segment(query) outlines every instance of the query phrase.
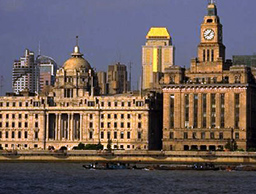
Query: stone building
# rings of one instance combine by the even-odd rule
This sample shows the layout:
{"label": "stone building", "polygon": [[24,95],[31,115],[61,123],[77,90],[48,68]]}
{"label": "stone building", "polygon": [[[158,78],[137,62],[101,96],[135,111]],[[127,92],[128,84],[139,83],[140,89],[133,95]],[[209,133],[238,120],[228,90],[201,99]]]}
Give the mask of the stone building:
{"label": "stone building", "polygon": [[5,149],[47,149],[53,146],[56,150],[64,146],[70,149],[77,145],[81,142],[85,144],[96,144],[100,143],[107,149],[108,140],[112,140],[112,149],[126,149],[130,150],[139,149],[144,150],[161,149],[162,127],[162,99],[160,94],[154,93],[148,93],[143,95],[135,94],[128,94],[97,96],[97,80],[92,68],[88,62],[83,57],[78,46],[75,46],[74,51],[71,56],[57,72],[55,86],[48,96],[30,96],[28,91],[15,96],[8,96],[0,97],[0,144]]}
{"label": "stone building", "polygon": [[146,37],[147,41],[146,40],[146,45],[142,47],[142,89],[146,90],[147,89],[152,89],[159,88],[159,82],[161,79],[165,70],[165,68],[167,68],[174,65],[174,48],[172,44],[172,40],[167,28],[161,27],[152,27],[149,31]]}
{"label": "stone building", "polygon": [[223,40],[222,27],[220,20],[217,14],[217,6],[213,3],[208,4],[208,13],[204,18],[201,28],[201,42],[198,47],[198,57],[191,60],[191,66],[187,69],[176,66],[171,67],[167,69],[163,80],[164,105],[163,110],[163,150],[223,150],[228,141],[236,142],[239,148],[245,150],[256,145],[256,124],[253,119],[256,118],[256,88],[255,79],[250,67],[242,66],[232,66],[230,60],[225,60],[225,47],[222,41]]}
{"label": "stone building", "polygon": [[108,67],[107,78],[108,90],[108,94],[118,94],[125,93],[130,90],[129,86],[130,86],[127,75],[127,67],[119,62],[111,66],[110,64]]}

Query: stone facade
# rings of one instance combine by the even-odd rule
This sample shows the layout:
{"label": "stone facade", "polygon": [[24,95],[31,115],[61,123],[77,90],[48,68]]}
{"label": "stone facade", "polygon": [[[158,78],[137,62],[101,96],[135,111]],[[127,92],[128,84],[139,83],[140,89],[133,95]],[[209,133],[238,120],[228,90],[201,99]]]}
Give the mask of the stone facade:
{"label": "stone facade", "polygon": [[255,146],[256,134],[256,126],[253,120],[256,115],[256,107],[255,103],[256,97],[256,87],[254,75],[249,67],[243,66],[232,66],[230,61],[225,59],[225,47],[222,42],[222,26],[219,18],[217,14],[217,9],[214,3],[208,4],[208,12],[201,27],[201,42],[198,47],[198,58],[192,59],[190,68],[186,69],[176,66],[171,67],[167,69],[162,81],[163,85],[164,101],[163,116],[163,150],[223,150],[228,141],[236,142],[239,148],[245,150],[251,147]]}
{"label": "stone facade", "polygon": [[72,55],[57,72],[55,85],[49,95],[43,96],[30,96],[28,91],[18,96],[8,96],[0,97],[0,144],[5,149],[47,149],[51,147],[58,149],[64,146],[70,149],[77,145],[81,142],[85,144],[96,144],[101,143],[107,149],[108,140],[112,140],[112,149],[123,149],[132,150],[139,149],[144,150],[161,149],[162,127],[162,98],[161,94],[153,93],[148,93],[143,95],[131,93],[127,94],[98,96],[96,95],[97,81],[96,76],[90,65],[83,57],[78,46],[76,46]]}

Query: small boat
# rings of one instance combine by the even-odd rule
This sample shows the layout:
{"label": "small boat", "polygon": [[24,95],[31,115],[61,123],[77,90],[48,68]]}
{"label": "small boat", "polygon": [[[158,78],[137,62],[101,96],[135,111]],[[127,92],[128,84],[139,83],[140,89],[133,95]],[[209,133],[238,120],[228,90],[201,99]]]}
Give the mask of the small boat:
{"label": "small boat", "polygon": [[82,166],[86,169],[103,170],[114,170],[125,169],[129,169],[125,164],[121,163],[93,163],[88,165],[84,165]]}

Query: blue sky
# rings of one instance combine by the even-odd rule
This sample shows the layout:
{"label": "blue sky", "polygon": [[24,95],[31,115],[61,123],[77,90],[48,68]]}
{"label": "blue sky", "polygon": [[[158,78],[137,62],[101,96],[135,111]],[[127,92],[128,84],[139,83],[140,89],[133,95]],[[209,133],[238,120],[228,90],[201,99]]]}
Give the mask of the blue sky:
{"label": "blue sky", "polygon": [[[206,13],[207,0],[0,0],[0,24],[1,28],[0,33],[0,75],[4,75],[5,81],[3,91],[11,91],[11,83],[12,67],[13,61],[23,55],[25,48],[28,48],[37,54],[39,41],[41,42],[41,53],[53,57],[60,66],[68,59],[75,43],[75,36],[79,35],[79,43],[81,50],[90,64],[98,70],[107,70],[107,66],[117,61],[127,64],[129,61],[133,61],[133,71],[132,73],[134,89],[141,70],[141,46],[145,44],[145,37],[148,31],[151,26],[166,26],[171,34],[176,50],[176,65],[185,66],[189,67],[191,58],[197,57],[197,46],[200,40],[200,26]],[[231,58],[233,55],[242,54],[240,55],[256,53],[256,13],[254,10],[256,6],[256,0],[217,0],[218,11],[224,30],[224,43],[227,48],[227,58]]]}

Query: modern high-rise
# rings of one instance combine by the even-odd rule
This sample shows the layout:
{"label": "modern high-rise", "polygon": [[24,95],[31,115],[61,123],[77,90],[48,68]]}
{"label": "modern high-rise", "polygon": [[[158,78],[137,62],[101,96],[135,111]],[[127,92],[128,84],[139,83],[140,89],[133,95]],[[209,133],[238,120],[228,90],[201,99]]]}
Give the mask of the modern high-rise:
{"label": "modern high-rise", "polygon": [[111,94],[118,94],[127,92],[129,90],[129,82],[127,78],[127,67],[119,62],[111,66],[110,64],[108,67],[107,77],[108,87],[108,93]]}
{"label": "modern high-rise", "polygon": [[35,63],[35,59],[34,52],[32,52],[27,49],[25,51],[25,56],[21,57],[20,58],[20,59],[15,61],[13,65],[12,78],[12,84],[13,92],[17,94],[25,89],[33,93],[38,91],[39,74],[39,70],[37,64]]}
{"label": "modern high-rise", "polygon": [[97,77],[99,89],[99,93],[103,95],[106,94],[107,94],[107,73],[103,71],[99,71],[98,73],[97,71]]}
{"label": "modern high-rise", "polygon": [[167,68],[174,65],[174,48],[172,44],[172,40],[167,28],[163,27],[152,27],[149,31],[146,37],[147,41],[146,40],[146,45],[142,47],[142,89],[149,89],[158,88],[159,86],[159,82],[162,77],[165,70]]}
{"label": "modern high-rise", "polygon": [[40,81],[39,84],[39,91],[42,91],[47,88],[45,87],[52,86],[53,86],[55,81],[56,73],[57,69],[57,65],[55,61],[50,57],[42,55],[39,55],[36,60],[37,66],[38,64],[39,72]]}
{"label": "modern high-rise", "polygon": [[253,55],[234,55],[233,58],[233,65],[245,65],[251,67],[256,67],[256,56],[255,54]]}

